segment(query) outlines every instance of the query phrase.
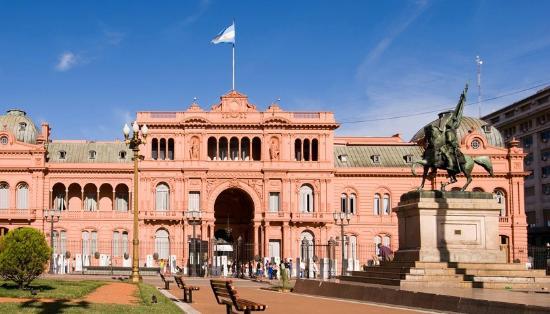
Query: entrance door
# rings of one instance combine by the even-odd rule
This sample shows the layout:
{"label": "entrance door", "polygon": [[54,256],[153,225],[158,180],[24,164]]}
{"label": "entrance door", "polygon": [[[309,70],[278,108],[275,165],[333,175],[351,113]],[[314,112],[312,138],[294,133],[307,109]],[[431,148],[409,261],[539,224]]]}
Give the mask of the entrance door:
{"label": "entrance door", "polygon": [[281,241],[279,240],[270,240],[269,243],[269,256],[271,259],[272,260],[278,263],[279,261],[280,263],[281,249]]}

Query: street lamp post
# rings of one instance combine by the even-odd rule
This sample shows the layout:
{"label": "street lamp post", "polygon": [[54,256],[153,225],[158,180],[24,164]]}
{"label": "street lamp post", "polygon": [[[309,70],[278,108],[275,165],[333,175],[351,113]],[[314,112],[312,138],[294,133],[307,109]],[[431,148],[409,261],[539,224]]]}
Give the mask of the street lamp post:
{"label": "street lamp post", "polygon": [[50,264],[49,272],[50,274],[54,274],[54,240],[53,228],[54,222],[58,222],[60,218],[60,210],[51,209],[49,210],[45,210],[44,213],[44,218],[46,222],[50,222],[50,245],[51,249]]}
{"label": "street lamp post", "polygon": [[193,226],[192,249],[192,260],[190,276],[197,276],[197,269],[198,261],[196,245],[196,226],[201,224],[202,216],[202,212],[197,210],[189,210],[186,212],[186,216],[188,220],[189,224]]}
{"label": "street lamp post", "polygon": [[349,224],[351,218],[351,214],[349,212],[343,213],[345,212],[334,212],[333,215],[334,220],[336,225],[341,227],[341,236],[340,234],[341,240],[341,275],[343,276],[345,272],[344,259],[344,249],[345,243],[344,230],[344,226]]}
{"label": "street lamp post", "polygon": [[[134,170],[134,186],[133,209],[134,213],[133,235],[132,245],[133,243],[133,249],[132,272],[130,278],[132,282],[136,283],[140,281],[141,277],[139,273],[139,235],[138,230],[139,226],[138,215],[138,161],[140,157],[139,154],[139,146],[146,143],[146,137],[148,132],[148,128],[145,124],[140,128],[135,120],[132,126],[133,135],[130,138],[130,129],[126,123],[123,130],[125,142],[133,152]],[[140,130],[141,132],[141,138],[140,135]]]}

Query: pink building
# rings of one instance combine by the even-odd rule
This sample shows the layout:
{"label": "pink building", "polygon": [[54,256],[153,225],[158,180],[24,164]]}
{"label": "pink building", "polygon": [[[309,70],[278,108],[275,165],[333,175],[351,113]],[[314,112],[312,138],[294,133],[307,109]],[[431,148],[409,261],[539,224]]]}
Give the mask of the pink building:
{"label": "pink building", "polygon": [[[402,194],[419,186],[420,178],[411,175],[411,161],[421,157],[422,130],[409,142],[402,140],[398,134],[391,137],[336,137],[334,133],[339,126],[331,112],[286,112],[274,103],[265,111],[259,111],[243,94],[233,91],[221,97],[221,101],[206,112],[194,103],[184,112],[137,112],[137,123],[148,126],[147,144],[141,146],[139,170],[140,265],[155,266],[161,258],[169,261],[169,270],[205,259],[214,266],[224,263],[234,255],[248,261],[255,257],[292,258],[324,257],[329,239],[340,240],[340,227],[333,221],[333,212],[347,211],[352,215],[345,229],[345,262],[351,270],[373,259],[376,243],[386,243],[395,249],[398,243],[397,218],[391,209],[396,206]],[[132,154],[124,142],[51,141],[49,124],[43,124],[39,130],[22,110],[10,110],[0,118],[0,232],[23,226],[33,226],[50,235],[50,223],[44,219],[44,208],[61,209],[60,219],[53,224],[57,272],[79,271],[86,265],[131,265],[133,167]],[[488,177],[482,168],[475,168],[471,189],[495,193],[495,197],[502,205],[500,227],[503,249],[509,250],[509,259],[526,259],[527,236],[523,200],[523,152],[514,141],[510,147],[505,147],[500,133],[481,120],[466,117],[458,131],[464,154],[491,156],[496,177]],[[185,215],[189,211],[201,211],[201,220],[194,227]],[[426,189],[438,187],[446,178],[442,174],[428,183]],[[201,241],[192,247],[193,230]],[[315,243],[315,248],[301,246],[307,243]],[[196,251],[196,258],[189,258]]]}

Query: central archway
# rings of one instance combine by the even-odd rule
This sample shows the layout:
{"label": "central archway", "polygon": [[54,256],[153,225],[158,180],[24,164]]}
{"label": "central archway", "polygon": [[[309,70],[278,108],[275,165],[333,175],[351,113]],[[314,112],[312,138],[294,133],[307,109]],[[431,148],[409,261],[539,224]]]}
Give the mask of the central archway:
{"label": "central archway", "polygon": [[247,192],[239,188],[228,188],[217,196],[214,206],[214,215],[215,219],[214,234],[217,240],[224,240],[230,243],[237,241],[240,236],[242,243],[253,243],[253,237],[254,202]]}

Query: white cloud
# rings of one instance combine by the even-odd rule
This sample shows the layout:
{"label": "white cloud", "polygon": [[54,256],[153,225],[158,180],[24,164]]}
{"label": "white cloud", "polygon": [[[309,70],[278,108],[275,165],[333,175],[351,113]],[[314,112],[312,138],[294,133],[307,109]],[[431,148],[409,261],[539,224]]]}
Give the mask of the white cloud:
{"label": "white cloud", "polygon": [[69,51],[62,53],[59,57],[58,63],[57,63],[55,67],[57,71],[64,72],[69,70],[78,64],[79,60],[78,56],[73,53]]}

